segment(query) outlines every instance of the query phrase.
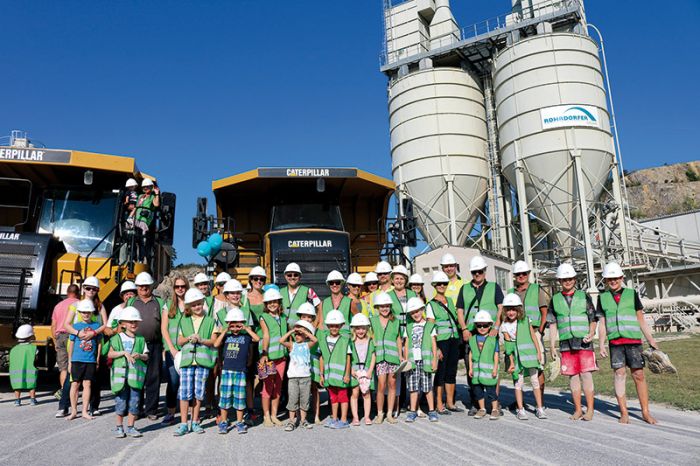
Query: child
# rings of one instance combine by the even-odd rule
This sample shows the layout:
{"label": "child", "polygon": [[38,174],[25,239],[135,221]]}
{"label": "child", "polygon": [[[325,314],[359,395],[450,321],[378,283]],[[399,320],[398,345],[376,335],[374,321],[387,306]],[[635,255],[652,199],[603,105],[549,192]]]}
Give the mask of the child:
{"label": "child", "polygon": [[370,318],[376,354],[376,364],[377,386],[376,394],[377,410],[377,415],[374,422],[380,425],[384,420],[385,416],[383,412],[385,392],[388,388],[387,422],[394,424],[398,421],[392,416],[396,394],[396,373],[401,363],[401,358],[403,358],[402,343],[400,336],[399,323],[392,312],[392,301],[390,296],[383,292],[379,292],[374,299],[375,312],[379,315]]}
{"label": "child", "polygon": [[[350,381],[351,365],[351,350],[349,337],[340,334],[341,327],[346,323],[343,314],[337,310],[331,310],[327,315],[324,322],[328,329],[319,340],[319,344],[321,352],[320,363],[321,376],[320,383],[327,388],[329,394],[331,406],[331,416],[324,426],[334,429],[342,429],[350,427],[347,421],[348,403],[348,389]],[[338,415],[338,409],[340,405],[340,419]]]}
{"label": "child", "polygon": [[34,364],[37,352],[36,347],[31,341],[34,336],[34,331],[32,326],[28,324],[24,324],[19,327],[15,335],[19,343],[10,350],[9,361],[10,380],[12,388],[15,392],[15,407],[21,406],[21,391],[28,390],[30,397],[30,405],[37,406],[36,393],[36,388],[38,372]]}
{"label": "child", "polygon": [[232,408],[236,410],[236,420],[235,428],[239,434],[247,434],[247,426],[244,421],[244,416],[246,405],[247,370],[252,354],[251,346],[253,342],[257,343],[261,339],[248,325],[243,312],[237,308],[232,308],[227,313],[225,320],[227,327],[226,332],[222,331],[213,345],[217,348],[223,347],[220,359],[222,363],[219,392],[220,421],[218,426],[219,434],[226,434],[228,430],[228,409]]}
{"label": "child", "polygon": [[200,434],[205,432],[200,423],[200,413],[202,402],[205,397],[205,386],[211,370],[214,366],[216,361],[216,351],[213,347],[216,336],[214,320],[205,314],[204,305],[205,297],[202,292],[195,288],[190,288],[185,295],[185,312],[180,321],[178,336],[178,343],[181,347],[180,378],[179,394],[181,422],[174,433],[175,436],[181,436],[188,433],[188,415],[190,402],[194,397],[194,406],[192,412],[191,432]]}
{"label": "child", "polygon": [[350,405],[353,417],[352,426],[360,426],[360,421],[358,411],[358,401],[361,392],[364,405],[364,415],[365,425],[371,425],[372,421],[370,417],[371,407],[371,392],[374,388],[374,379],[373,374],[376,361],[375,346],[369,335],[370,320],[364,313],[359,313],[354,315],[351,322],[352,335],[352,377],[351,382],[352,392]]}
{"label": "child", "polygon": [[263,381],[262,401],[265,427],[282,426],[282,422],[277,418],[283,378],[285,374],[287,350],[281,343],[281,338],[288,330],[286,317],[282,314],[282,296],[276,288],[269,288],[264,294],[265,311],[259,320],[263,333],[260,363],[263,365],[271,363],[274,368],[274,373],[267,376]]}
{"label": "child", "polygon": [[434,323],[426,321],[424,314],[425,305],[421,298],[411,297],[407,303],[407,312],[411,317],[407,320],[405,333],[406,343],[404,347],[404,358],[413,364],[407,380],[407,387],[410,394],[410,410],[407,415],[406,422],[414,422],[418,416],[417,412],[419,393],[425,393],[429,410],[428,417],[431,422],[437,422],[439,418],[434,406],[434,401],[432,387],[432,375],[437,369],[438,361],[436,335],[437,331]]}
{"label": "child", "polygon": [[498,407],[498,399],[496,391],[499,359],[499,346],[497,337],[488,336],[494,322],[489,311],[483,310],[477,313],[473,320],[477,333],[469,339],[470,353],[468,372],[479,408],[473,419],[480,419],[486,416],[485,397],[490,402],[491,406],[490,420],[498,420],[500,413]]}
{"label": "child", "polygon": [[514,384],[517,409],[517,417],[520,421],[528,419],[523,406],[523,390],[525,374],[529,375],[537,407],[535,416],[539,419],[547,419],[543,406],[542,394],[539,388],[539,369],[543,360],[541,347],[533,329],[530,318],[526,316],[520,297],[514,293],[510,293],[505,296],[503,303],[503,310],[505,317],[500,329],[503,334],[505,345],[505,353],[509,363],[508,373],[512,375]]}
{"label": "child", "polygon": [[[118,319],[123,331],[113,336],[106,345],[109,349],[107,357],[113,360],[111,372],[111,389],[115,396],[115,412],[117,416],[117,425],[115,431],[115,438],[123,438],[127,435],[136,438],[143,436],[134,426],[139,411],[138,406],[146,375],[148,355],[148,349],[144,337],[135,334],[141,319],[140,313],[136,308],[129,306],[120,311]],[[128,412],[128,425],[125,433],[123,426],[123,419]]]}
{"label": "child", "polygon": [[[296,426],[296,418],[297,410],[300,410],[300,426],[310,430],[313,426],[306,421],[309,404],[311,385],[311,348],[315,346],[317,342],[314,332],[314,328],[311,323],[300,319],[295,324],[294,328],[286,333],[281,339],[281,343],[286,347],[290,354],[289,367],[287,372],[288,382],[288,404],[289,420],[284,430],[289,432],[294,430]],[[295,342],[288,341],[293,333]]]}
{"label": "child", "polygon": [[98,356],[101,352],[101,335],[96,332],[102,327],[101,323],[93,320],[93,314],[96,309],[91,299],[83,299],[77,303],[76,310],[78,314],[78,322],[74,323],[73,327],[78,334],[84,329],[91,338],[81,339],[74,335],[70,335],[71,350],[69,350],[69,370],[71,374],[71,387],[70,391],[71,413],[67,420],[74,420],[77,416],[77,408],[79,387],[82,381],[83,389],[83,404],[82,417],[87,420],[92,420],[93,418],[88,411],[91,397],[91,387],[98,365]]}
{"label": "child", "polygon": [[[314,410],[314,424],[319,425],[321,424],[320,415],[320,399],[319,395],[320,371],[320,351],[318,343],[311,348],[312,375],[311,392],[311,397]],[[297,311],[297,315],[299,319],[308,322],[313,326],[316,320],[316,309],[311,303],[305,302],[300,305]]]}

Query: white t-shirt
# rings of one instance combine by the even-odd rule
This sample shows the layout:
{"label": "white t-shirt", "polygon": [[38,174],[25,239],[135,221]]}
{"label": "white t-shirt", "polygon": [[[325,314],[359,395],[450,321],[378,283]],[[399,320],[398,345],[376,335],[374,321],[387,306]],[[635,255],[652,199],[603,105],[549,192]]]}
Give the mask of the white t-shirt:
{"label": "white t-shirt", "polygon": [[[326,339],[328,346],[330,352],[332,352],[337,342],[340,338],[340,335],[339,335],[335,337],[328,335]],[[352,354],[352,350],[351,345],[348,345],[347,352],[347,354]]]}
{"label": "white t-shirt", "polygon": [[[124,332],[118,334],[121,340],[124,350],[128,353],[133,352],[134,342],[135,344],[135,338],[129,336]],[[143,354],[148,354],[148,347],[144,346]]]}
{"label": "white t-shirt", "polygon": [[[411,347],[413,354],[413,359],[416,361],[422,361],[422,340],[425,326],[426,322],[425,321],[418,323],[414,323],[412,328],[411,343]],[[434,326],[430,336],[435,336],[438,334]]]}
{"label": "white t-shirt", "polygon": [[501,322],[501,333],[509,335],[511,341],[515,341],[517,333],[517,321],[509,322]]}
{"label": "white t-shirt", "polygon": [[289,365],[287,372],[288,378],[297,378],[310,377],[311,373],[311,355],[308,343],[300,343],[294,342],[292,352],[291,350]]}

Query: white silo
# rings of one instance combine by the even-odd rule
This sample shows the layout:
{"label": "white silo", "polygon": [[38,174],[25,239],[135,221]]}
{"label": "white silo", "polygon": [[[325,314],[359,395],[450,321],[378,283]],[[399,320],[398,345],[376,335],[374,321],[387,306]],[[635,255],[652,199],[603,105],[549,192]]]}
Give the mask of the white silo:
{"label": "white silo", "polygon": [[577,241],[587,235],[588,219],[581,219],[581,208],[598,198],[608,177],[614,156],[614,149],[607,108],[604,81],[596,43],[586,35],[552,32],[524,38],[507,47],[496,56],[494,63],[494,85],[503,172],[512,185],[523,189],[529,211],[549,234],[561,256],[572,256]]}

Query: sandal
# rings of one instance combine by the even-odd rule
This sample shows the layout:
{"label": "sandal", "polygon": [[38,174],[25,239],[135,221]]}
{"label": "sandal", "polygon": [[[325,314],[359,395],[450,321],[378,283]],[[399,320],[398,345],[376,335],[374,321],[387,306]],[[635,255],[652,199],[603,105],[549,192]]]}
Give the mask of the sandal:
{"label": "sandal", "polygon": [[360,421],[357,419],[353,419],[352,424],[350,425],[354,426],[358,426],[360,425]]}
{"label": "sandal", "polygon": [[287,423],[284,429],[285,431],[290,432],[294,430],[295,428],[295,424],[291,421]]}

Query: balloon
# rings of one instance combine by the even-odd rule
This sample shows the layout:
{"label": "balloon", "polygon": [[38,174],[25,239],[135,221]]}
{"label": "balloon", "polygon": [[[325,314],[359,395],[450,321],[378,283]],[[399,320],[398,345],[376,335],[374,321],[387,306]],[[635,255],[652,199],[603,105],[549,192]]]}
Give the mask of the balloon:
{"label": "balloon", "polygon": [[214,255],[220,251],[223,240],[222,236],[218,233],[214,233],[209,237],[208,242],[209,245],[211,249],[211,255]]}
{"label": "balloon", "polygon": [[206,241],[202,241],[197,245],[197,250],[198,254],[202,257],[206,257],[210,255],[212,251],[211,252],[211,247],[209,243]]}
{"label": "balloon", "polygon": [[267,284],[263,286],[263,292],[268,290],[271,289],[275,289],[279,291],[279,287],[275,284]]}

